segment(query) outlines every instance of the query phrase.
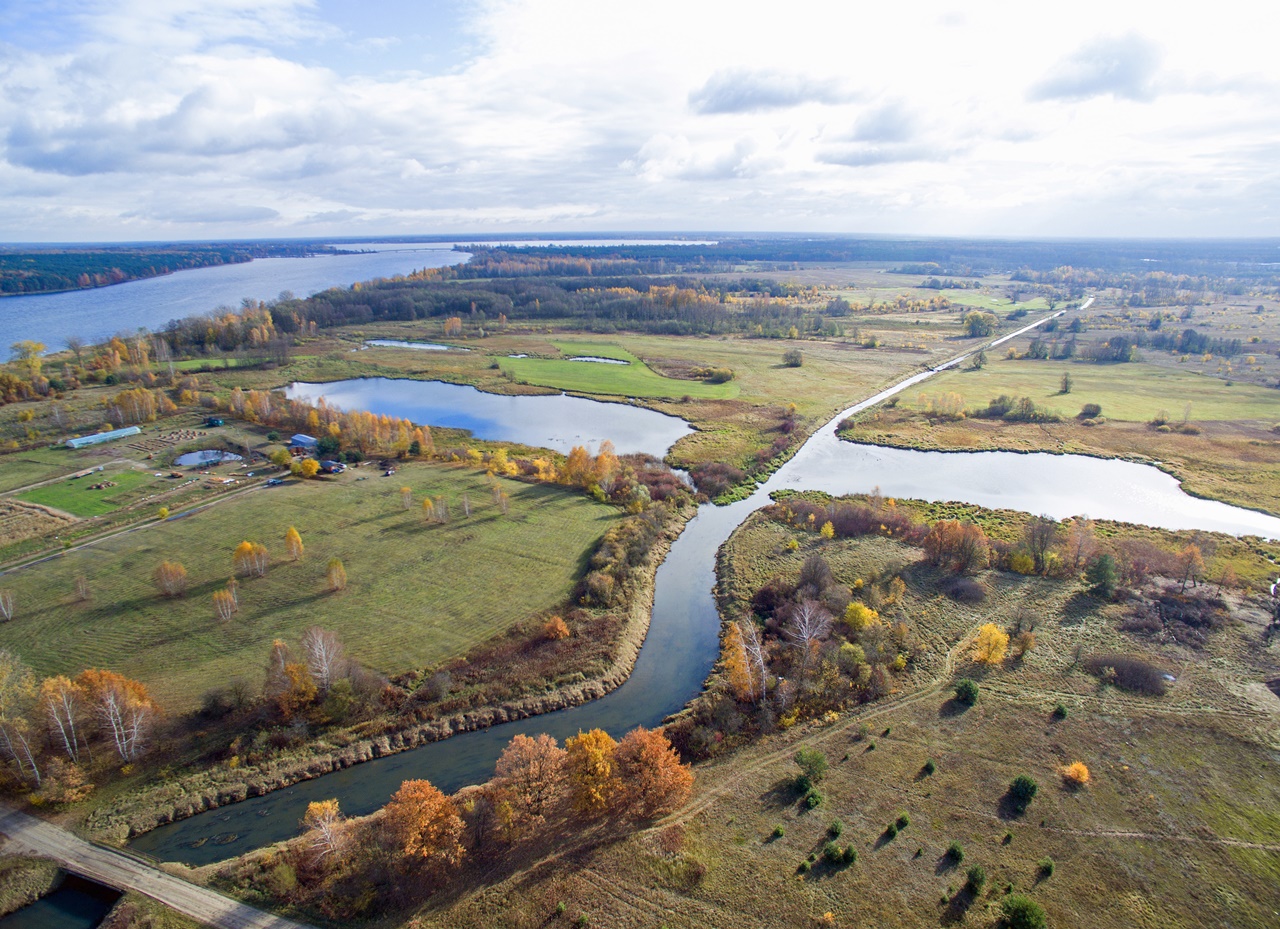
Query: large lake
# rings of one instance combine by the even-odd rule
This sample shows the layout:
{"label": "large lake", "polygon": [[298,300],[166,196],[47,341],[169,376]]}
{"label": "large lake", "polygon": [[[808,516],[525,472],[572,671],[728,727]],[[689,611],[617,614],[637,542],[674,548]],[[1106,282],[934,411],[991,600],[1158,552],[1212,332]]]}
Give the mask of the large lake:
{"label": "large lake", "polygon": [[[813,488],[835,493],[869,492],[878,485],[885,494],[1015,508],[1062,517],[1080,514],[1174,528],[1196,528],[1280,538],[1280,518],[1186,496],[1171,477],[1149,466],[1075,456],[1031,456],[999,453],[949,454],[889,450],[840,442],[834,435],[839,420],[931,375],[926,371],[838,415],[811,438],[793,458],[748,499],[726,507],[703,506],[681,533],[657,573],[652,623],[630,679],[603,699],[574,708],[465,734],[369,762],[154,830],[136,839],[131,847],[158,857],[199,866],[293,836],[308,802],[337,797],[348,814],[368,813],[381,806],[406,778],[427,778],[446,792],[490,778],[498,755],[514,735],[547,732],[560,739],[597,726],[618,737],[637,725],[653,726],[682,707],[699,692],[718,656],[720,619],[712,593],[716,552],[733,530],[781,488]],[[322,395],[375,412],[433,423],[434,406],[413,406],[423,394],[424,382],[365,380],[322,385],[294,385],[300,396]],[[493,397],[470,388],[456,388],[446,401],[452,412],[488,421]],[[497,429],[518,428],[525,419],[543,420],[538,403],[565,398],[501,397],[507,415]],[[544,422],[541,430],[584,439],[597,434],[580,423],[575,412],[567,423]],[[651,449],[678,435],[660,420],[646,420],[662,431],[637,440]],[[632,408],[581,400],[596,407],[606,423]]]}

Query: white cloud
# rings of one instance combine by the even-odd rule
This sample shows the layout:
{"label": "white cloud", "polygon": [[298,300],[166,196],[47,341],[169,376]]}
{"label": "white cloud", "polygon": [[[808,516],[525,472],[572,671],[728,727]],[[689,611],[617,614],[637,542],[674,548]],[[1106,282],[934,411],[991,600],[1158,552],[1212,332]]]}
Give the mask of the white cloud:
{"label": "white cloud", "polygon": [[1160,62],[1160,49],[1139,35],[1130,33],[1126,36],[1102,38],[1090,42],[1056,64],[1045,77],[1031,88],[1029,96],[1033,100],[1067,99],[1074,100],[1106,95],[1147,102],[1156,96],[1155,80]]}

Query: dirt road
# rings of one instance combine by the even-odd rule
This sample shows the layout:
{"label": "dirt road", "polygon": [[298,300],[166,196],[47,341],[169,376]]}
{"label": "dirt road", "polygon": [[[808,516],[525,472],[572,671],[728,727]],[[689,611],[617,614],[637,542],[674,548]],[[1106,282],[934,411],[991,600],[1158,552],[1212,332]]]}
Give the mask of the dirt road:
{"label": "dirt road", "polygon": [[170,875],[124,853],[86,842],[66,830],[0,804],[0,833],[10,838],[9,849],[38,855],[58,861],[69,870],[109,886],[134,891],[156,900],[175,910],[218,929],[310,929],[305,924],[261,911]]}

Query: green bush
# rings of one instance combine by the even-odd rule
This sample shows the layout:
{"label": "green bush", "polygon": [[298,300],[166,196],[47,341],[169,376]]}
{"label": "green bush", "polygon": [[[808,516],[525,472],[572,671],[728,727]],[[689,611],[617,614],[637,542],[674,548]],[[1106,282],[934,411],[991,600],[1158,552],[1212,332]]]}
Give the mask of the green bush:
{"label": "green bush", "polygon": [[1036,781],[1027,775],[1019,775],[1012,782],[1009,789],[1009,795],[1016,811],[1020,814],[1024,812],[1038,791],[1038,785]]}
{"label": "green bush", "polygon": [[1001,904],[1006,924],[1012,929],[1047,929],[1047,920],[1046,915],[1042,907],[1028,897],[1018,894],[1014,894],[1007,897]]}
{"label": "green bush", "polygon": [[946,853],[947,857],[956,863],[961,863],[964,859],[964,852],[963,847],[959,841],[952,841],[949,845]]}
{"label": "green bush", "polygon": [[806,861],[802,861],[798,867],[798,872],[802,874],[809,872],[811,868],[810,862]]}
{"label": "green bush", "polygon": [[783,354],[783,364],[787,367],[801,367],[803,364],[803,357],[802,352],[798,349],[790,349]]}
{"label": "green bush", "polygon": [[963,678],[956,683],[954,692],[956,700],[966,705],[971,706],[975,704],[979,695],[979,687],[977,683],[971,679],[967,678]]}
{"label": "green bush", "polygon": [[892,822],[885,828],[885,836],[890,840],[895,839],[898,833],[898,828],[896,824]]}
{"label": "green bush", "polygon": [[777,825],[774,829],[772,834],[775,839],[782,838],[785,834],[785,828],[781,825]]}
{"label": "green bush", "polygon": [[823,853],[823,857],[826,862],[833,865],[840,864],[843,860],[843,849],[831,840],[824,844]]}
{"label": "green bush", "polygon": [[1046,878],[1053,875],[1055,868],[1055,861],[1050,857],[1046,856],[1038,861],[1038,868],[1041,874]]}
{"label": "green bush", "polygon": [[906,828],[910,825],[910,818],[907,813],[903,812],[896,818],[896,825],[899,830],[902,830]]}
{"label": "green bush", "polygon": [[824,754],[818,750],[810,749],[800,749],[794,756],[795,763],[801,768],[803,775],[808,777],[811,782],[815,784],[823,779],[827,770],[828,764]]}
{"label": "green bush", "polygon": [[843,854],[843,858],[844,864],[849,865],[856,863],[857,857],[857,851],[851,844],[845,847]]}
{"label": "green bush", "polygon": [[927,759],[922,768],[924,774],[932,776],[936,770],[936,765],[933,759]]}
{"label": "green bush", "polygon": [[1060,721],[1066,719],[1069,714],[1065,705],[1059,702],[1055,707],[1052,714],[1053,719]]}
{"label": "green bush", "polygon": [[555,911],[557,915],[563,915],[566,910],[566,904],[563,902],[558,902]]}
{"label": "green bush", "polygon": [[822,794],[815,790],[811,790],[805,797],[804,801],[806,808],[810,810],[815,809],[821,805],[824,799]]}
{"label": "green bush", "polygon": [[975,895],[979,894],[982,890],[986,881],[986,874],[982,866],[976,864],[968,869],[966,886]]}
{"label": "green bush", "polygon": [[842,833],[844,827],[840,819],[834,819],[830,824],[828,828],[828,834],[833,838],[838,838]]}

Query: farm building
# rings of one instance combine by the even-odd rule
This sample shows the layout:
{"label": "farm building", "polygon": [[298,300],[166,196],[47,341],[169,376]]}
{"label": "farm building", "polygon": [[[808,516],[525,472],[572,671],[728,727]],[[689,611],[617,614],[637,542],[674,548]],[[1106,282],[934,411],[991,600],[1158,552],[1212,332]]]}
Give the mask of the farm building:
{"label": "farm building", "polygon": [[113,430],[92,435],[69,439],[65,444],[72,449],[79,449],[84,447],[103,443],[126,437],[140,434],[141,430],[137,425],[124,428]]}
{"label": "farm building", "polygon": [[303,434],[294,434],[290,440],[290,447],[299,448],[305,448],[309,449],[317,447],[318,440],[310,436]]}

